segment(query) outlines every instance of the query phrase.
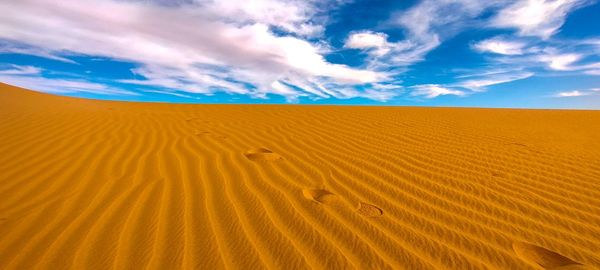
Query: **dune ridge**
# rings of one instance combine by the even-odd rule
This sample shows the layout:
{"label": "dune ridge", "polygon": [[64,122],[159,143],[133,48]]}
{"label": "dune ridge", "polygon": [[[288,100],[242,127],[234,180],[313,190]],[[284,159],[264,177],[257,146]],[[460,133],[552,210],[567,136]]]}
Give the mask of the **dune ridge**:
{"label": "dune ridge", "polygon": [[54,96],[0,84],[0,269],[393,269],[548,269],[564,267],[600,270],[600,111],[528,110],[448,108],[307,106],[283,105],[194,105],[101,101]]}

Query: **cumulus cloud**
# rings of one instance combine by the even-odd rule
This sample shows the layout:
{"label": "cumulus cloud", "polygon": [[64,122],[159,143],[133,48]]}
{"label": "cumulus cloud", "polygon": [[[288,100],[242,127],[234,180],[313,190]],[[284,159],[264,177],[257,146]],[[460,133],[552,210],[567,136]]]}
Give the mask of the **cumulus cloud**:
{"label": "cumulus cloud", "polygon": [[[123,82],[179,89],[190,92],[209,94],[219,91],[246,94],[256,97],[263,97],[269,93],[285,95],[291,97],[329,95],[325,87],[337,87],[344,88],[386,80],[386,73],[349,67],[344,65],[330,63],[322,56],[326,48],[301,37],[307,35],[314,35],[319,33],[312,17],[319,12],[315,1],[193,1],[188,3],[167,5],[150,2],[138,2],[105,0],[93,1],[85,0],[75,1],[25,0],[21,1],[4,1],[0,3],[0,9],[12,11],[0,17],[0,38],[18,41],[56,56],[61,52],[107,57],[135,62],[141,66],[134,71],[145,79],[129,80]],[[298,84],[284,92],[277,83]],[[287,34],[274,34],[274,27]],[[355,92],[357,97],[365,92]],[[300,86],[312,87],[306,90]]]}
{"label": "cumulus cloud", "polygon": [[464,91],[452,89],[447,88],[437,84],[426,84],[424,85],[420,85],[412,86],[413,91],[411,92],[411,96],[421,96],[429,99],[437,97],[443,95],[450,95],[463,96],[467,94]]}
{"label": "cumulus cloud", "polygon": [[569,12],[590,2],[586,0],[525,0],[521,1],[516,1],[511,5],[506,7],[498,12],[491,22],[493,26],[504,28],[513,28],[517,29],[519,34],[525,36],[537,36],[546,39],[555,34],[564,23],[565,19]]}

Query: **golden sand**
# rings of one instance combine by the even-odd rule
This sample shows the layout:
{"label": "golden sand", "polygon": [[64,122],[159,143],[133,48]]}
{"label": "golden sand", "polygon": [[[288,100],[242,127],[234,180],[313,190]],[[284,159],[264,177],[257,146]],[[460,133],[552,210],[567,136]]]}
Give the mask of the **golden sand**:
{"label": "golden sand", "polygon": [[99,101],[53,96],[0,84],[0,269],[310,269],[546,269],[600,269],[600,111],[477,109],[449,108],[160,104]]}

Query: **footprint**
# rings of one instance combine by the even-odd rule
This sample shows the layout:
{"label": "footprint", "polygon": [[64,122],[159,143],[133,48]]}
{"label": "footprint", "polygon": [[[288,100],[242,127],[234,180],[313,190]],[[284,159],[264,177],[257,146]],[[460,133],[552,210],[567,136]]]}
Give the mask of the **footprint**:
{"label": "footprint", "polygon": [[[320,204],[328,205],[333,206],[349,206],[344,203],[338,196],[331,192],[325,189],[303,189],[302,191],[305,198]],[[383,215],[383,210],[377,206],[362,202],[361,201],[358,208],[356,211],[360,214],[367,217],[375,217]]]}
{"label": "footprint", "polygon": [[275,161],[283,159],[280,155],[275,153],[268,149],[264,148],[259,148],[252,150],[248,151],[244,154],[249,160],[256,161]]}
{"label": "footprint", "polygon": [[195,120],[201,119],[197,117],[189,117],[191,118],[186,118],[185,121],[188,122]]}
{"label": "footprint", "polygon": [[377,206],[362,202],[361,201],[358,209],[357,212],[363,216],[372,217],[382,216],[383,214],[383,210]]}
{"label": "footprint", "polygon": [[318,203],[325,204],[330,204],[339,202],[339,198],[334,194],[324,189],[303,189],[302,191],[304,196],[308,199]]}
{"label": "footprint", "polygon": [[522,149],[535,153],[542,153],[539,151],[534,149],[534,148],[527,144],[512,142],[514,143],[506,143],[503,145],[510,146],[516,146],[516,148]]}
{"label": "footprint", "polygon": [[506,177],[504,173],[496,171],[492,171],[491,174],[494,177],[504,178]]}
{"label": "footprint", "polygon": [[533,264],[543,267],[545,269],[551,269],[559,267],[577,265],[581,265],[581,264],[553,251],[546,249],[542,247],[522,242],[514,242],[512,246],[515,253],[522,259]]}
{"label": "footprint", "polygon": [[524,147],[528,147],[528,145],[521,143],[514,142],[512,143],[506,143],[503,145],[511,145]]}

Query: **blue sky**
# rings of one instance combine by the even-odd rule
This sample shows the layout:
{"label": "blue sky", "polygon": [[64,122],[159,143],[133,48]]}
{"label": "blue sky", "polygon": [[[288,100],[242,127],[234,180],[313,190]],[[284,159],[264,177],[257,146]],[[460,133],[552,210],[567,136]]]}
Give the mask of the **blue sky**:
{"label": "blue sky", "polygon": [[199,0],[62,0],[0,1],[0,9],[7,10],[0,18],[0,81],[34,90],[62,95],[115,100],[196,103],[271,103],[505,107],[538,108],[600,108],[600,3],[592,0],[533,0],[507,1],[437,0],[433,1],[269,0],[235,0],[221,1]]}

